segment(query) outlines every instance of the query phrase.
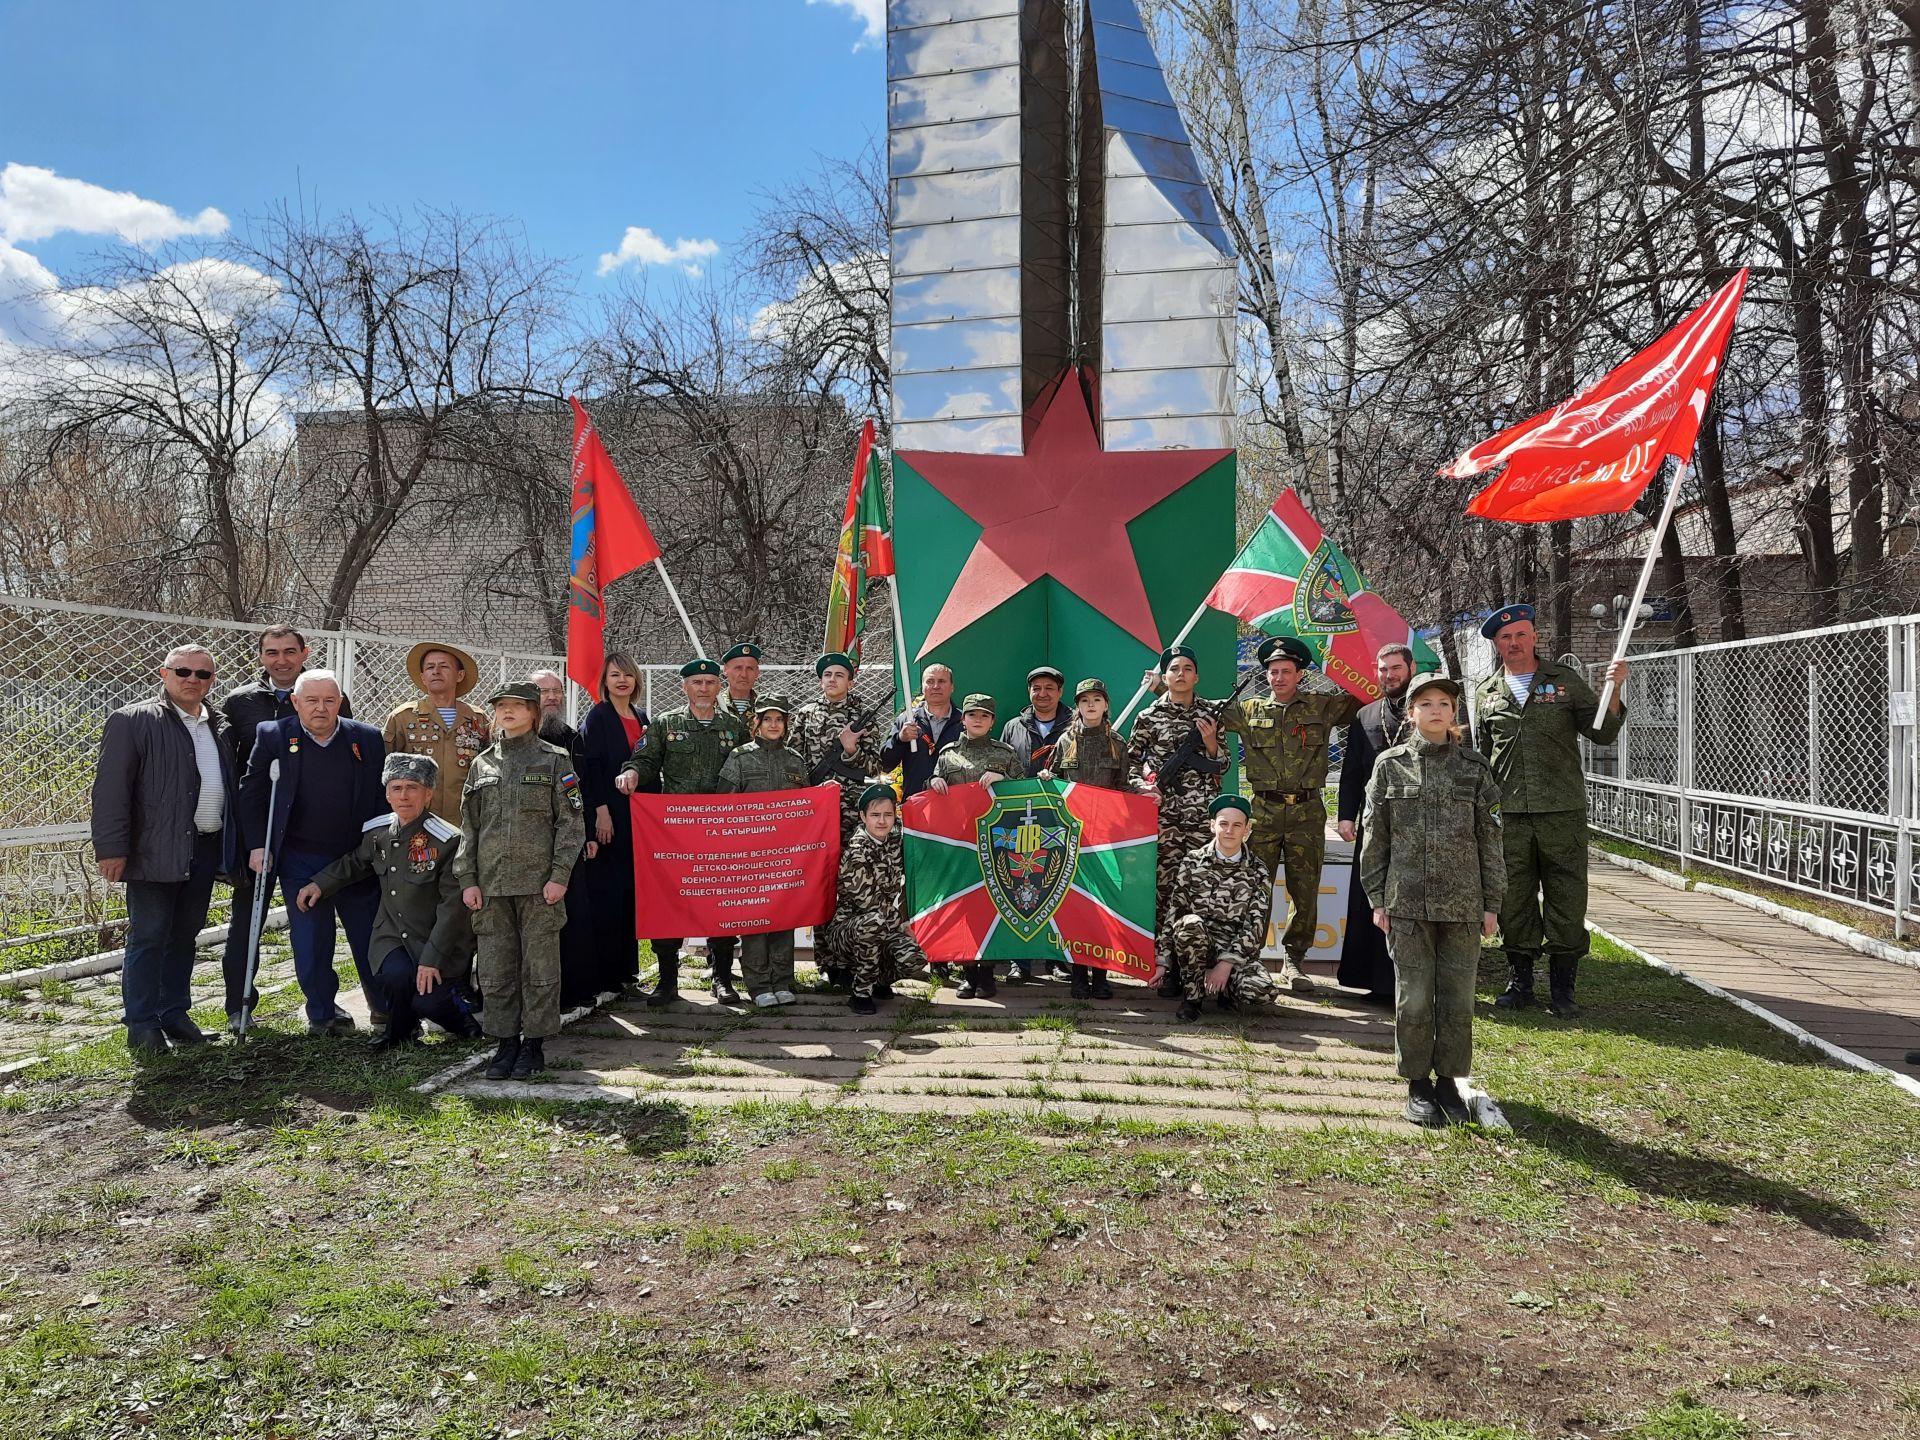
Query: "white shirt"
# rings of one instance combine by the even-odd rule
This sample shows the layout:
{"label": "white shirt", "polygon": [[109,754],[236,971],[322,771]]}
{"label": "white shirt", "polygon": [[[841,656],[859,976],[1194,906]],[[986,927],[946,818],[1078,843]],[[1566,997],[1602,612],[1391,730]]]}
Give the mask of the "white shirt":
{"label": "white shirt", "polygon": [[193,744],[200,782],[194,817],[195,830],[202,834],[218,833],[222,828],[226,795],[219,757],[218,741],[214,735],[207,708],[203,705],[199,715],[189,714],[176,703],[169,701],[176,714],[186,726]]}
{"label": "white shirt", "polygon": [[1524,675],[1518,675],[1508,672],[1505,678],[1516,705],[1525,707],[1534,679],[1534,673],[1530,672]]}

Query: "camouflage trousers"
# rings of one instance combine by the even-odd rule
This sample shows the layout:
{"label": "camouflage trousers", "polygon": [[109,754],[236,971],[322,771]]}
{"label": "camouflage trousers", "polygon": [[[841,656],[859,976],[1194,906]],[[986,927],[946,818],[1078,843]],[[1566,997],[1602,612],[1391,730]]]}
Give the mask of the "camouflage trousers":
{"label": "camouflage trousers", "polygon": [[1311,951],[1317,927],[1320,882],[1324,865],[1326,813],[1319,797],[1291,804],[1273,800],[1256,792],[1249,847],[1268,875],[1278,879],[1277,869],[1284,864],[1284,883],[1289,902],[1289,918],[1281,944],[1297,965]]}
{"label": "camouflage trousers", "polygon": [[910,972],[924,969],[928,965],[924,952],[908,931],[881,911],[861,911],[836,921],[834,927],[852,977],[852,994],[871,997],[879,986],[890,985]]}
{"label": "camouflage trousers", "polygon": [[783,990],[792,991],[795,987],[795,939],[793,930],[749,934],[741,937],[739,957],[742,978],[751,997]]}
{"label": "camouflage trousers", "polygon": [[[840,927],[836,921],[830,921],[814,928],[814,947],[815,963],[822,971],[847,969],[850,961],[847,945],[838,934]],[[861,823],[857,806],[857,796],[864,786],[854,787],[840,781],[840,834],[843,853]]]}
{"label": "camouflage trousers", "polygon": [[1195,913],[1176,917],[1171,926],[1172,949],[1187,1000],[1198,1004],[1206,997],[1205,980],[1207,971],[1222,960],[1231,961],[1232,970],[1221,992],[1222,997],[1236,1002],[1255,1003],[1277,997],[1278,988],[1258,954],[1251,957],[1221,952],[1209,933],[1205,919]]}
{"label": "camouflage trousers", "polygon": [[1544,950],[1549,958],[1578,959],[1588,952],[1588,936],[1585,925],[1588,896],[1588,830],[1584,811],[1506,814],[1502,818],[1503,846],[1507,872],[1506,898],[1500,912],[1501,941],[1509,960],[1534,961]]}
{"label": "camouflage trousers", "polygon": [[1182,792],[1174,796],[1162,798],[1159,816],[1156,875],[1156,933],[1160,933],[1167,923],[1173,890],[1181,863],[1189,853],[1207,844],[1211,838],[1207,806],[1212,797],[1204,792]]}
{"label": "camouflage trousers", "polygon": [[1395,1055],[1398,1074],[1410,1080],[1436,1076],[1458,1078],[1470,1074],[1472,1054],[1472,1017],[1480,947],[1480,926],[1465,922],[1440,922],[1390,915],[1387,942],[1395,973]]}
{"label": "camouflage trousers", "polygon": [[490,896],[472,918],[477,943],[476,972],[484,1000],[482,1020],[485,1033],[496,1038],[544,1038],[559,1033],[561,972],[560,933],[566,917],[565,901],[549,905],[538,895]]}

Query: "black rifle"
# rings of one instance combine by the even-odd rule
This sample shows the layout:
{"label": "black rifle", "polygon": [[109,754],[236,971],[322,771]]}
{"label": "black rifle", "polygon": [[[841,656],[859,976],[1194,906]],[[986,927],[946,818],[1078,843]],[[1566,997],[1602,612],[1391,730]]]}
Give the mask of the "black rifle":
{"label": "black rifle", "polygon": [[[1156,773],[1154,787],[1163,796],[1171,794],[1175,785],[1189,770],[1211,775],[1223,773],[1230,760],[1224,749],[1218,757],[1207,756],[1197,729],[1191,730]],[[1229,695],[1227,703],[1234,701],[1261,672],[1255,669],[1243,674]]]}
{"label": "black rifle", "polygon": [[[809,782],[817,786],[830,778],[863,780],[867,777],[855,767],[850,758],[835,743],[809,770]],[[889,714],[898,692],[897,686],[888,691],[884,697],[864,711],[849,716],[846,728],[862,733],[869,732],[884,714]]]}

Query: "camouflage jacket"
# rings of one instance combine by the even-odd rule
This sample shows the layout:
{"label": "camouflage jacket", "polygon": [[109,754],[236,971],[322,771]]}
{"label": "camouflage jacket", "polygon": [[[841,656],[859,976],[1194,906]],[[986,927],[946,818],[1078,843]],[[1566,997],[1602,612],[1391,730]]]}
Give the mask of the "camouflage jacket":
{"label": "camouflage jacket", "polygon": [[417,965],[437,969],[446,981],[464,981],[469,973],[474,944],[468,912],[462,900],[455,862],[460,844],[460,831],[430,811],[403,827],[390,811],[365,823],[361,844],[317,873],[313,881],[327,897],[368,876],[376,877],[380,890],[379,908],[371,931],[370,956],[377,963],[397,948],[404,949]]}
{"label": "camouflage jacket", "polygon": [[[1129,744],[1129,784],[1148,783],[1193,731],[1196,718],[1220,719],[1220,704],[1196,695],[1190,706],[1179,706],[1163,695],[1147,706],[1134,721]],[[1190,767],[1177,781],[1178,796],[1168,796],[1162,791],[1163,800],[1190,797],[1209,799],[1220,794],[1222,775]],[[1204,748],[1196,744],[1196,752],[1204,756]]]}
{"label": "camouflage jacket", "polygon": [[778,791],[807,788],[808,782],[804,766],[799,758],[784,742],[776,744],[752,741],[732,751],[723,765],[715,787],[721,793]]}
{"label": "camouflage jacket", "polygon": [[717,702],[718,707],[733,715],[744,724],[750,726],[758,699],[757,686],[750,694],[743,706],[741,702],[736,702],[725,688],[721,690]]}
{"label": "camouflage jacket", "polygon": [[1096,730],[1089,730],[1077,716],[1063,733],[1056,750],[1052,766],[1053,773],[1061,780],[1112,789],[1126,789],[1129,759],[1126,745],[1110,724],[1104,724]]}
{"label": "camouflage jacket", "polygon": [[1368,786],[1358,878],[1366,894],[1390,915],[1434,921],[1480,924],[1485,911],[1499,912],[1506,893],[1507,876],[1498,814],[1499,788],[1486,761],[1472,750],[1454,742],[1434,743],[1418,736],[1379,755]]}
{"label": "camouflage jacket", "polygon": [[1017,754],[1011,746],[989,737],[975,739],[963,736],[939,754],[935,766],[934,776],[952,785],[980,782],[986,773],[992,772],[1008,778],[1019,777],[1022,773]]}
{"label": "camouflage jacket", "polygon": [[810,776],[825,763],[825,775],[846,787],[864,787],[868,777],[880,772],[879,746],[885,718],[881,717],[861,739],[854,755],[847,755],[839,740],[839,732],[858,716],[862,708],[851,695],[838,701],[817,700],[797,708],[793,715],[790,742]]}
{"label": "camouflage jacket", "polygon": [[[1169,924],[1188,914],[1199,915],[1206,925],[1213,957],[1236,956],[1246,960],[1258,957],[1264,948],[1273,909],[1273,880],[1245,847],[1235,859],[1227,860],[1211,842],[1187,854],[1180,864],[1164,916]],[[1156,942],[1162,954],[1172,954],[1171,935],[1164,930]]]}
{"label": "camouflage jacket", "polygon": [[1551,661],[1539,660],[1525,706],[1515,704],[1504,668],[1498,668],[1477,690],[1476,740],[1501,786],[1503,811],[1509,813],[1586,812],[1587,796],[1578,739],[1584,737],[1598,744],[1611,744],[1625,720],[1625,706],[1596,723],[1598,697],[1574,669]]}
{"label": "camouflage jacket", "polygon": [[1334,728],[1352,721],[1360,709],[1360,700],[1344,691],[1334,694],[1300,692],[1286,705],[1269,698],[1236,699],[1223,709],[1222,726],[1241,737],[1246,787],[1253,792],[1307,792],[1323,788],[1329,768],[1329,747]]}
{"label": "camouflage jacket", "polygon": [[642,791],[656,788],[667,794],[715,793],[723,764],[733,750],[747,743],[747,730],[737,717],[718,707],[712,719],[703,723],[685,706],[672,709],[653,719],[633,753],[621,768],[634,772],[639,778]]}
{"label": "camouflage jacket", "polygon": [[585,842],[582,795],[568,752],[530,735],[500,740],[476,756],[466,778],[459,845],[453,869],[462,887],[477,885],[486,897],[537,894],[548,881],[565,886]]}
{"label": "camouflage jacket", "polygon": [[904,877],[903,844],[898,827],[884,840],[876,840],[863,826],[854,831],[843,848],[839,869],[836,920],[844,920],[859,913],[878,912],[892,925],[904,925]]}

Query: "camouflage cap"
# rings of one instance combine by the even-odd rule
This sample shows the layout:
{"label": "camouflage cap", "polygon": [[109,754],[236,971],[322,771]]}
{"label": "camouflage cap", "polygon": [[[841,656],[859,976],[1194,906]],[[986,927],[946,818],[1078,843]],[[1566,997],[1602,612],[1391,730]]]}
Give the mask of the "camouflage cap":
{"label": "camouflage cap", "polygon": [[762,652],[758,644],[750,641],[742,641],[733,645],[725,651],[720,660],[722,665],[741,658],[750,658],[757,661],[761,658]]}
{"label": "camouflage cap", "polygon": [[858,810],[863,813],[872,804],[882,799],[898,804],[898,796],[891,784],[884,782],[874,782],[863,789],[858,798]]}
{"label": "camouflage cap", "polygon": [[718,677],[721,673],[719,663],[708,658],[700,657],[682,664],[679,673],[682,679],[704,676]]}
{"label": "camouflage cap", "polygon": [[1249,818],[1251,817],[1251,803],[1243,797],[1233,794],[1222,794],[1211,801],[1208,807],[1209,818],[1227,809],[1237,810]]}
{"label": "camouflage cap", "polygon": [[1158,668],[1163,675],[1174,660],[1184,658],[1193,662],[1198,667],[1198,655],[1192,647],[1181,644],[1168,647],[1160,653]]}
{"label": "camouflage cap", "polygon": [[383,786],[396,780],[412,782],[431,789],[437,784],[438,765],[432,756],[405,752],[391,752],[386,755],[382,765],[381,782]]}
{"label": "camouflage cap", "polygon": [[1097,678],[1088,678],[1079,682],[1075,688],[1075,701],[1089,694],[1097,694],[1110,699],[1110,693],[1104,682]]}
{"label": "camouflage cap", "polygon": [[504,700],[513,700],[520,701],[538,709],[541,702],[539,687],[531,682],[522,681],[502,685],[489,696],[487,704],[492,705]]}
{"label": "camouflage cap", "polygon": [[757,699],[753,711],[756,717],[769,713],[778,713],[785,717],[791,716],[793,706],[785,695],[769,695]]}
{"label": "camouflage cap", "polygon": [[1499,630],[1511,624],[1522,622],[1532,622],[1535,618],[1535,609],[1531,604],[1517,603],[1501,607],[1493,612],[1482,625],[1480,632],[1484,638],[1493,639]]}
{"label": "camouflage cap", "polygon": [[1293,636],[1280,636],[1263,641],[1256,651],[1257,662],[1264,666],[1280,659],[1290,660],[1302,669],[1311,668],[1317,662],[1313,650],[1302,640]]}
{"label": "camouflage cap", "polygon": [[854,673],[855,666],[850,656],[842,652],[830,652],[820,656],[815,662],[814,667],[817,676],[823,676],[827,669],[836,666],[844,668],[850,676]]}
{"label": "camouflage cap", "polygon": [[1444,690],[1457,704],[1462,694],[1462,685],[1454,678],[1435,672],[1429,672],[1417,676],[1411,681],[1405,693],[1405,702],[1409,707],[1423,690],[1438,688]]}
{"label": "camouflage cap", "polygon": [[982,711],[991,716],[996,713],[995,701],[991,695],[983,692],[976,692],[966,696],[961,707],[963,712],[970,711]]}

